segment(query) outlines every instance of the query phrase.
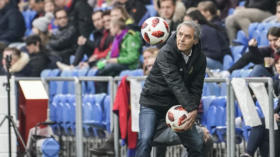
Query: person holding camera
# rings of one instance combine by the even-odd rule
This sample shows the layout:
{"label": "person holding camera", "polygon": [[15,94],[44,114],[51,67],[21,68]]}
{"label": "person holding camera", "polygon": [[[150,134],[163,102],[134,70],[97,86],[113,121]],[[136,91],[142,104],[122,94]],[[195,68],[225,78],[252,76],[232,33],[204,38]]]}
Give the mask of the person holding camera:
{"label": "person holding camera", "polygon": [[5,48],[3,52],[2,62],[2,66],[0,70],[0,75],[6,75],[8,71],[15,76],[29,76],[30,74],[30,69],[28,64],[30,59],[29,58],[28,54],[21,52],[17,48],[13,48],[7,47],[9,48]]}

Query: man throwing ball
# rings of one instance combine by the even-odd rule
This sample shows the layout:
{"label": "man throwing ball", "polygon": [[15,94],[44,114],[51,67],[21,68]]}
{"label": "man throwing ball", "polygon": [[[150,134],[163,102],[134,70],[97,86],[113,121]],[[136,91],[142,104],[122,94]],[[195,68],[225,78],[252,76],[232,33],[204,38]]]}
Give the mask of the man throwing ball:
{"label": "man throwing ball", "polygon": [[167,111],[171,107],[180,103],[188,113],[187,124],[183,132],[177,132],[177,133],[183,145],[188,151],[190,157],[202,157],[203,140],[198,133],[194,125],[196,119],[198,106],[200,102],[202,91],[205,74],[206,64],[206,57],[201,51],[199,39],[200,33],[199,26],[190,20],[179,24],[176,33],[172,34],[164,46],[161,48],[153,67],[145,82],[141,95],[140,100],[141,107],[140,111],[139,124],[140,129],[139,136],[139,140],[137,144],[136,157],[149,157],[150,155],[152,144],[152,140],[155,133],[156,127],[160,119],[164,119]]}

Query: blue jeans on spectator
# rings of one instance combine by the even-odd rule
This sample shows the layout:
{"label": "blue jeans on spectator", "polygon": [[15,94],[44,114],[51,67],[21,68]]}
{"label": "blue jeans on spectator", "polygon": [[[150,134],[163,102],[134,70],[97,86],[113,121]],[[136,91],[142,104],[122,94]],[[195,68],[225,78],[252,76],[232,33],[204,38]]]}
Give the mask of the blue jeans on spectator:
{"label": "blue jeans on spectator", "polygon": [[249,76],[252,77],[270,77],[274,76],[263,66],[265,65],[257,64],[259,65],[255,65]]}
{"label": "blue jeans on spectator", "polygon": [[213,69],[218,69],[222,70],[223,68],[223,64],[217,60],[211,59],[213,58],[206,57],[207,65],[208,68]]}
{"label": "blue jeans on spectator", "polygon": [[[136,153],[136,157],[150,157],[151,147],[152,149],[152,143],[153,137],[155,133],[156,127],[158,123],[160,118],[164,118],[165,117],[160,117],[160,115],[159,111],[147,107],[141,106],[139,120],[139,125],[140,129],[139,133],[137,146]],[[177,134],[185,148],[187,148],[189,155],[189,157],[202,157],[203,141],[201,137],[195,127],[194,125],[192,128],[186,131],[178,133]]]}

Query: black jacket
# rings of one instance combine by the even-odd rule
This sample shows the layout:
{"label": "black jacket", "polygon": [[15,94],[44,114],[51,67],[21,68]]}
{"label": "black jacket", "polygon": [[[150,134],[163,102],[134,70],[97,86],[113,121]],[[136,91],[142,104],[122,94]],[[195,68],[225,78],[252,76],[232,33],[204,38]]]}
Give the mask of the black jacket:
{"label": "black jacket", "polygon": [[234,64],[228,70],[230,73],[235,70],[243,68],[245,66],[251,62],[255,64],[264,64],[264,57],[273,57],[274,53],[273,49],[268,46],[266,47],[260,47],[262,48],[254,47],[249,47],[249,51],[248,53],[244,53],[242,57]]}
{"label": "black jacket", "polygon": [[71,23],[78,29],[79,34],[83,35],[84,37],[88,37],[90,33],[91,33],[93,29],[91,16],[92,14],[92,10],[93,10],[89,5],[86,0],[73,0],[73,4],[71,6],[67,11],[68,11],[69,18]]}
{"label": "black jacket", "polygon": [[55,35],[51,36],[51,37],[46,47],[52,52],[61,57],[63,62],[67,64],[69,63],[69,59],[70,55],[75,53],[75,50],[77,46],[77,41],[78,33],[76,28],[72,25],[68,25],[68,26],[59,29],[59,30]]}
{"label": "black jacket", "polygon": [[46,53],[48,52],[41,51],[41,52],[28,55],[30,56],[30,60],[29,63],[28,63],[31,68],[30,70],[31,72],[30,76],[35,77],[40,77],[41,72],[45,69],[47,69],[49,65],[51,62],[49,58]]}
{"label": "black jacket", "polygon": [[206,64],[206,57],[201,51],[200,47],[200,43],[196,45],[192,48],[192,54],[187,64],[185,62],[181,53],[177,48],[176,41],[176,35],[174,32],[168,40],[166,44],[161,48],[153,67],[145,82],[141,95],[140,100],[140,104],[144,106],[156,109],[165,114],[166,112],[171,106],[179,104],[183,106],[187,111],[191,111],[197,109],[200,102],[202,91],[205,74]]}
{"label": "black jacket", "polygon": [[24,36],[25,30],[25,24],[24,19],[18,8],[10,3],[0,10],[0,41],[2,41],[8,43],[20,41],[23,36]]}

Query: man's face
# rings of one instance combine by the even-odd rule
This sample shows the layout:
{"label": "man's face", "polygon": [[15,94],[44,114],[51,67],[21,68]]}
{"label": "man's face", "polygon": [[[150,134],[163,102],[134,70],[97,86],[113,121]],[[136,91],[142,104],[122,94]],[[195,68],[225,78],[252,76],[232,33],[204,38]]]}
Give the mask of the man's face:
{"label": "man's face", "polygon": [[276,43],[277,43],[278,37],[274,36],[269,34],[268,37],[269,44],[271,48],[275,51],[280,48]]}
{"label": "man's face", "polygon": [[26,46],[26,47],[28,51],[28,53],[32,54],[35,53],[39,52],[39,42],[38,42],[35,44],[33,43]]}
{"label": "man's face", "polygon": [[276,13],[277,21],[280,22],[280,6],[277,6]]}
{"label": "man's face", "polygon": [[56,20],[57,24],[60,28],[64,27],[68,25],[68,19],[67,15],[65,11],[61,10],[62,11],[56,12]]}
{"label": "man's face", "polygon": [[175,6],[172,1],[173,0],[164,0],[166,1],[162,1],[160,5],[161,6],[159,10],[160,16],[165,19],[171,19],[175,11]]}
{"label": "man's face", "polygon": [[98,30],[101,30],[103,27],[102,13],[101,12],[97,12],[92,15],[92,19],[94,27]]}
{"label": "man's face", "polygon": [[4,8],[9,1],[10,0],[0,0],[0,10]]}
{"label": "man's face", "polygon": [[110,15],[106,15],[104,16],[103,17],[104,28],[107,30],[111,29],[110,28],[110,20],[111,22],[110,18],[111,19]]}
{"label": "man's face", "polygon": [[179,29],[177,33],[176,41],[178,50],[183,51],[181,52],[186,52],[190,50],[191,49],[193,45],[197,44],[198,41],[194,38],[194,32],[193,28],[190,27],[185,25],[182,25]]}

